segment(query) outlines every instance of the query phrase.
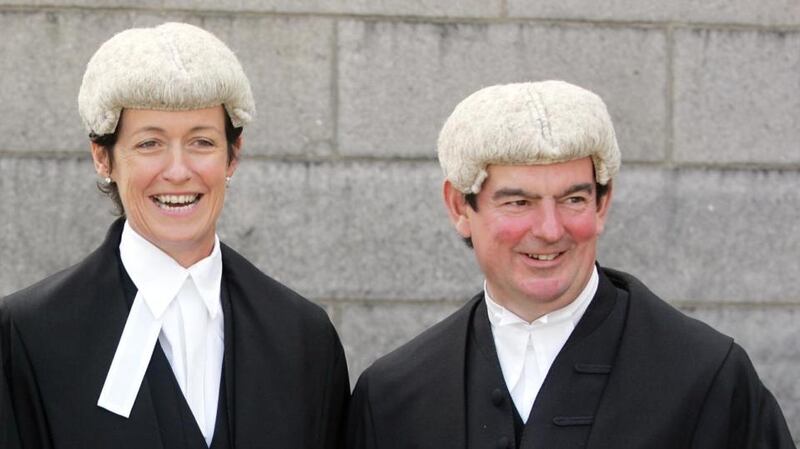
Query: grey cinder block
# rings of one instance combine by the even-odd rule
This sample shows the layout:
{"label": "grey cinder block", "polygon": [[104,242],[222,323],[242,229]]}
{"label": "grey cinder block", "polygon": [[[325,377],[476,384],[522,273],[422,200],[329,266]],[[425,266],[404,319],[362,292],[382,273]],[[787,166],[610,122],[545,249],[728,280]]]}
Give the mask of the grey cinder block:
{"label": "grey cinder block", "polygon": [[0,272],[0,297],[29,285],[82,259],[103,240],[108,226],[113,220],[112,203],[96,189],[96,175],[88,153],[81,157],[67,157],[55,159],[0,157],[0,209],[3,217],[0,221],[0,258],[3,262]]}
{"label": "grey cinder block", "polygon": [[123,11],[54,10],[45,12],[27,11],[0,11],[0,70],[3,74],[3,81],[0,85],[0,102],[4,106],[0,111],[0,131],[5,137],[2,150],[29,153],[40,151],[81,152],[88,150],[88,138],[78,113],[77,98],[86,64],[98,47],[115,33],[134,26],[150,26],[170,20],[193,22],[187,15],[164,15],[148,13],[135,14]]}
{"label": "grey cinder block", "polygon": [[105,7],[128,8],[134,8],[141,7],[150,8],[163,6],[164,0],[114,0],[113,2],[108,0],[15,0],[0,0],[0,5],[40,6],[44,5],[48,6],[67,7],[82,7],[101,8]]}
{"label": "grey cinder block", "polygon": [[514,17],[549,18],[554,19],[632,21],[681,22],[718,23],[724,24],[735,23],[771,25],[790,25],[800,23],[800,8],[795,0],[770,0],[759,2],[744,0],[731,0],[723,2],[713,2],[690,0],[676,0],[668,2],[648,1],[631,2],[623,1],[613,1],[599,2],[588,0],[572,0],[545,2],[538,2],[527,0],[508,0],[508,15]]}
{"label": "grey cinder block", "polygon": [[564,79],[596,91],[606,100],[615,123],[619,139],[627,157],[632,160],[661,160],[664,155],[666,112],[665,34],[658,29],[627,29],[586,26],[550,26],[519,23],[509,24],[445,24],[357,21],[340,21],[339,26],[339,145],[341,154],[416,157],[433,157],[438,130],[457,103],[475,90],[492,84],[549,79]]}
{"label": "grey cinder block", "polygon": [[743,31],[684,29],[675,32],[674,128],[676,160],[685,162],[795,164],[800,163],[800,32]]}
{"label": "grey cinder block", "polygon": [[222,219],[221,237],[265,271],[312,298],[425,299],[465,297],[482,284],[471,255],[450,227],[440,196],[440,172],[434,163],[389,163],[385,162],[297,163],[249,160],[242,163],[234,179]]}
{"label": "grey cinder block", "polygon": [[800,289],[795,279],[800,270],[800,238],[800,227],[796,212],[800,207],[800,178],[795,171],[685,169],[673,170],[624,166],[615,182],[611,215],[601,242],[599,256],[602,264],[622,269],[638,276],[657,293],[670,300],[749,302],[799,301]]}
{"label": "grey cinder block", "polygon": [[380,1],[356,0],[328,0],[324,1],[314,0],[242,0],[235,2],[221,2],[213,0],[163,0],[164,7],[172,7],[244,12],[252,11],[259,12],[277,12],[345,14],[389,15],[439,17],[473,17],[498,16],[501,11],[501,0],[466,0],[462,1],[434,0]]}
{"label": "grey cinder block", "polygon": [[251,81],[256,101],[257,117],[244,133],[247,152],[275,155],[328,155],[333,147],[332,72],[333,23],[328,19],[244,16],[201,16],[178,13],[171,14],[133,13],[122,11],[70,11],[0,13],[0,43],[4,57],[0,59],[0,70],[4,75],[4,81],[0,86],[0,99],[5,107],[0,112],[0,130],[6,137],[3,149],[26,151],[84,151],[88,141],[77,111],[77,97],[85,65],[96,49],[115,33],[134,26],[151,26],[170,20],[186,21],[203,27],[215,33],[237,53]]}
{"label": "grey cinder block", "polygon": [[33,150],[88,150],[88,141],[77,111],[77,96],[85,65],[94,50],[107,35],[109,29],[122,28],[122,22],[129,23],[129,17],[118,20],[103,20],[99,15],[56,12],[39,13],[5,11],[0,14],[0,70],[4,79],[0,86],[0,102],[4,106],[0,112],[0,132],[4,137],[3,147],[7,150],[22,150],[27,152]]}
{"label": "grey cinder block", "polygon": [[338,317],[337,328],[343,343],[347,359],[352,384],[355,384],[358,377],[374,360],[400,346],[421,332],[456,310],[463,303],[457,302],[376,303],[354,303],[346,302],[338,306]]}
{"label": "grey cinder block", "polygon": [[333,148],[333,110],[332,101],[333,79],[333,22],[327,19],[308,17],[270,17],[241,15],[243,16],[208,16],[200,24],[214,33],[234,50],[241,62],[252,86],[257,111],[256,118],[244,131],[245,152],[249,154],[322,156],[329,155]]}

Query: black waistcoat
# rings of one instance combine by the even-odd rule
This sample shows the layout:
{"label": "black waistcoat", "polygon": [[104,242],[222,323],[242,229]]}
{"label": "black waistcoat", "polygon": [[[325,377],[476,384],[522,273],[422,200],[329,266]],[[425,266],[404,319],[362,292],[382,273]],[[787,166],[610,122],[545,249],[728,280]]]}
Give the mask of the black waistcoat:
{"label": "black waistcoat", "polygon": [[[228,449],[233,447],[232,436],[230,432],[231,418],[228,405],[228,391],[226,377],[231,375],[229,356],[229,339],[225,338],[224,356],[215,428],[211,443],[209,447],[179,386],[172,370],[159,342],[156,343],[144,380],[149,386],[164,449]],[[231,327],[229,298],[224,280],[221,291],[224,320],[224,332],[227,336]],[[122,267],[122,281],[126,299],[130,308],[138,290]]]}
{"label": "black waistcoat", "polygon": [[467,348],[466,388],[467,400],[467,439],[469,448],[515,448],[525,449],[557,447],[562,448],[584,448],[594,421],[594,414],[599,404],[615,359],[625,320],[628,298],[602,275],[597,292],[590,305],[554,361],[535,400],[527,422],[523,428],[504,381],[495,348],[484,301],[475,308]]}
{"label": "black waistcoat", "polygon": [[485,301],[481,301],[474,310],[471,318],[470,335],[467,346],[466,366],[467,442],[469,448],[492,448],[504,449],[518,446],[522,431],[522,424],[505,383],[496,353],[490,328]]}

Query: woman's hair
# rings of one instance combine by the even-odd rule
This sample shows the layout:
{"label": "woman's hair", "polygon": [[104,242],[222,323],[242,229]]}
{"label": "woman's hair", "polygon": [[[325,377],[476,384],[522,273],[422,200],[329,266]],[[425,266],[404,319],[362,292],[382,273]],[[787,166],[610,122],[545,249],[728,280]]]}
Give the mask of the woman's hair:
{"label": "woman's hair", "polygon": [[[107,155],[109,175],[113,172],[114,162],[114,152],[122,119],[121,115],[116,128],[113,133],[102,135],[97,135],[92,133],[88,136],[92,142],[100,146]],[[226,110],[224,113],[226,142],[227,146],[227,164],[233,162],[237,157],[234,145],[236,141],[241,135],[244,127],[234,127],[229,115]],[[97,188],[111,199],[115,208],[115,215],[124,217],[125,213],[116,182],[106,183],[102,181],[97,181]]]}

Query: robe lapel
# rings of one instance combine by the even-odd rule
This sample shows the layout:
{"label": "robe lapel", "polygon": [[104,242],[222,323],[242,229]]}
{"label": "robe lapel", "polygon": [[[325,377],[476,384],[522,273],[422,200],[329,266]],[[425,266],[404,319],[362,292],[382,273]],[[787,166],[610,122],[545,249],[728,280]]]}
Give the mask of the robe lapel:
{"label": "robe lapel", "polygon": [[[279,410],[281,383],[277,370],[282,363],[279,349],[271,347],[281,340],[280,336],[270,335],[271,329],[268,324],[262,325],[258,323],[260,313],[254,309],[253,292],[248,290],[255,287],[237,278],[235,263],[228,259],[223,250],[223,280],[226,285],[230,300],[229,307],[225,311],[225,361],[226,389],[230,402],[228,403],[231,438],[235,447],[253,447],[259,441],[280,445],[283,441],[280,428],[275,428],[282,421]],[[260,439],[252,433],[257,430],[263,433]]]}
{"label": "robe lapel", "polygon": [[71,312],[81,317],[79,333],[85,337],[91,339],[91,344],[72,354],[69,363],[82,368],[68,371],[80,373],[81,380],[73,380],[83,383],[85,390],[81,395],[94,404],[94,414],[96,418],[80,424],[100,447],[162,448],[162,444],[148,382],[144,379],[128,419],[117,415],[96,405],[128,315],[129,304],[126,298],[123,283],[123,271],[118,255],[118,245],[124,221],[120,219],[114,223],[101,247],[86,260],[80,275],[86,278],[86,288],[80,292],[63,292],[67,295],[74,295],[81,298],[70,302]]}
{"label": "robe lapel", "polygon": [[454,339],[447,343],[450,350],[443,353],[438,366],[432,366],[430,372],[430,380],[433,386],[432,391],[437,392],[435,397],[430,398],[430,401],[446,405],[445,409],[441,410],[434,407],[428,407],[428,415],[423,422],[430,423],[431,434],[428,438],[432,448],[443,448],[447,447],[460,449],[466,447],[465,385],[466,365],[466,348],[469,320],[469,314],[463,323],[459,323],[458,333],[453,335]]}
{"label": "robe lapel", "polygon": [[609,376],[614,366],[618,347],[624,326],[627,308],[627,296],[617,290],[606,276],[600,272],[600,282],[595,297],[551,367],[536,399],[523,434],[521,448],[552,447],[584,448],[586,444]]}
{"label": "robe lapel", "polygon": [[451,317],[449,323],[438,333],[440,337],[435,340],[428,355],[431,356],[422,375],[419,379],[409,381],[427,384],[426,391],[435,392],[435,397],[431,397],[419,404],[420,423],[426,423],[424,434],[425,447],[438,449],[445,448],[462,449],[467,446],[466,413],[466,357],[469,331],[474,313],[483,295],[479,294]]}
{"label": "robe lapel", "polygon": [[230,447],[236,447],[235,442],[234,412],[235,408],[234,371],[235,362],[234,351],[234,337],[231,301],[229,290],[224,280],[221,291],[222,295],[222,303],[224,318],[224,359],[223,366],[225,383],[224,387],[226,396],[226,416],[229,432],[229,441]]}
{"label": "robe lapel", "polygon": [[264,282],[252,266],[223,244],[223,277],[229,297],[225,326],[226,387],[228,395],[230,432],[235,447],[312,447],[311,441],[316,437],[303,425],[310,421],[301,411],[310,387],[304,377],[308,369],[303,364],[303,351],[314,344],[312,337],[304,334],[295,312],[279,296],[287,294]]}

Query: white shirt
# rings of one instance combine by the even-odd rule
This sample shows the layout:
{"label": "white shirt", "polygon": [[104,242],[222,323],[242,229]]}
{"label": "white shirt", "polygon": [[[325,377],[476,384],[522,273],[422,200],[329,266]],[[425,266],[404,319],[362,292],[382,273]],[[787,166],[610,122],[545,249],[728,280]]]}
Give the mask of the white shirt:
{"label": "white shirt", "polygon": [[562,308],[548,313],[529,323],[495,302],[484,284],[485,295],[487,310],[497,354],[506,385],[516,408],[523,422],[527,422],[533,403],[554,360],[566,342],[575,326],[581,318],[596,292],[599,277],[595,266],[586,286],[574,301]]}
{"label": "white shirt", "polygon": [[99,406],[125,417],[129,416],[158,338],[169,362],[178,384],[209,446],[215,427],[224,350],[224,324],[220,296],[222,265],[219,240],[216,235],[212,254],[186,269],[179,265],[175,260],[135,232],[126,221],[119,248],[123,266],[138,289],[98,402]]}

